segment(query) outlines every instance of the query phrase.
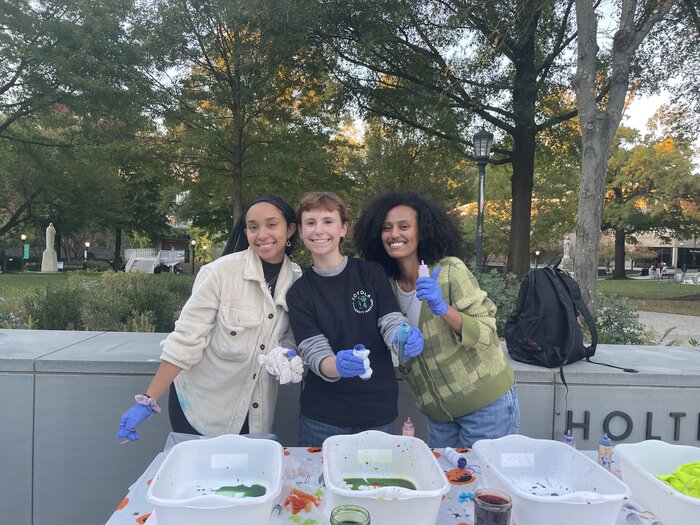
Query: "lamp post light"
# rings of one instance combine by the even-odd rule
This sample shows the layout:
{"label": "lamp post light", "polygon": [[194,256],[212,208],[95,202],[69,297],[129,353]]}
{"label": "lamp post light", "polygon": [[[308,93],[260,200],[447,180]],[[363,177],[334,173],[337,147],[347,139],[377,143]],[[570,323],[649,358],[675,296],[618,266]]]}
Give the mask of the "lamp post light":
{"label": "lamp post light", "polygon": [[207,246],[206,244],[203,244],[202,248],[203,256],[203,264],[206,264],[206,260]]}
{"label": "lamp post light", "polygon": [[24,269],[25,253],[25,242],[27,238],[27,234],[21,234],[20,237],[21,241],[20,266],[20,271],[22,274]]}
{"label": "lamp post light", "polygon": [[539,268],[538,267],[538,259],[541,252],[539,251],[541,250],[535,250],[535,257],[536,255],[535,264],[535,269]]}
{"label": "lamp post light", "polygon": [[478,166],[479,174],[477,225],[475,254],[476,258],[476,271],[481,273],[483,265],[483,225],[484,203],[485,168],[489,158],[493,141],[493,134],[487,131],[483,128],[473,136],[473,141],[476,161]]}
{"label": "lamp post light", "polygon": [[192,269],[192,271],[193,276],[195,272],[195,248],[196,242],[193,238],[190,242],[191,248]]}
{"label": "lamp post light", "polygon": [[84,244],[85,248],[84,255],[84,266],[85,270],[87,268],[88,254],[88,250],[90,246],[90,242],[88,241],[87,240]]}

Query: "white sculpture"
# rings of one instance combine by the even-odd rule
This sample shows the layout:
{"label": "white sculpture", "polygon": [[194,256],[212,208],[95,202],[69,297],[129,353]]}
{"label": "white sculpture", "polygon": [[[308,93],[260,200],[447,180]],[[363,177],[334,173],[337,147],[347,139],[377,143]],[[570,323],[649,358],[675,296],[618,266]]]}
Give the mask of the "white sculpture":
{"label": "white sculpture", "polygon": [[56,231],[52,222],[46,229],[46,244],[47,246],[43,253],[41,271],[44,272],[58,272],[57,255],[54,246],[55,235]]}
{"label": "white sculpture", "polygon": [[570,258],[570,251],[571,243],[570,239],[568,235],[566,235],[564,239],[563,246],[563,258],[566,259]]}

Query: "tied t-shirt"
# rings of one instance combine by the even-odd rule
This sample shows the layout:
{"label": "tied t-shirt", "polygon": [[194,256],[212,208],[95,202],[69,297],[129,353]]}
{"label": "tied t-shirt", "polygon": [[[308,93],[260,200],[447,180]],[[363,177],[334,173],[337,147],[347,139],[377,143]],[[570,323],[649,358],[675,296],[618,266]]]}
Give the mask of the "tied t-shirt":
{"label": "tied t-shirt", "polygon": [[344,378],[334,382],[327,381],[312,372],[305,376],[301,398],[301,413],[306,417],[337,426],[370,428],[384,425],[395,420],[397,416],[398,389],[390,353],[378,329],[378,320],[386,314],[400,311],[384,270],[376,263],[349,258],[346,267],[336,276],[320,276],[310,268],[294,284],[287,293],[290,321],[297,344],[312,337],[322,335],[327,338],[334,353],[362,344],[370,351],[370,360],[373,373],[369,380],[363,380],[358,377]]}

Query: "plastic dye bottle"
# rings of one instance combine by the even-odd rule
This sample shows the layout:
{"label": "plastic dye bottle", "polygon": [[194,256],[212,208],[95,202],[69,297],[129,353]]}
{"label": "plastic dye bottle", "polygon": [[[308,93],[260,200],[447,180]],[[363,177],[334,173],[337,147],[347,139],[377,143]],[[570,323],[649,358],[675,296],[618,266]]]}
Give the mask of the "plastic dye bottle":
{"label": "plastic dye bottle", "polygon": [[430,272],[428,266],[423,262],[425,261],[421,260],[421,264],[419,265],[418,272],[418,277],[430,277]]}
{"label": "plastic dye bottle", "polygon": [[571,430],[570,428],[564,435],[562,441],[564,443],[571,446],[571,447],[576,448],[576,442]]}
{"label": "plastic dye bottle", "polygon": [[466,467],[467,463],[466,457],[458,452],[454,448],[448,447],[444,447],[444,455],[449,462],[456,467],[463,469]]}
{"label": "plastic dye bottle", "polygon": [[369,380],[371,377],[373,371],[370,365],[369,355],[370,351],[361,344],[359,344],[354,347],[352,354],[363,359],[363,364],[365,369],[364,373],[359,376],[362,380]]}
{"label": "plastic dye bottle", "polygon": [[612,447],[612,442],[606,433],[604,433],[602,438],[600,439],[598,449],[598,463],[606,469],[610,471],[612,466],[612,456],[613,452]]}
{"label": "plastic dye bottle", "polygon": [[397,333],[398,345],[398,359],[400,364],[404,364],[410,360],[405,354],[405,344],[410,333],[410,326],[404,320],[400,326]]}
{"label": "plastic dye bottle", "polygon": [[407,419],[404,423],[402,429],[402,435],[405,436],[414,437],[415,429],[414,430],[414,425],[409,416]]}

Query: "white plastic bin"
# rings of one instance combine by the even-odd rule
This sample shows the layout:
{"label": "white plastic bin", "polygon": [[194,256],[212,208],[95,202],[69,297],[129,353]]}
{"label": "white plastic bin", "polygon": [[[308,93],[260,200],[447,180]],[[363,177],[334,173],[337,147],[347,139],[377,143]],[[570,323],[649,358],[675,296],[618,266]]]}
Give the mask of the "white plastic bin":
{"label": "white plastic bin", "polygon": [[[432,525],[436,523],[442,498],[450,489],[449,482],[433,453],[423,441],[417,438],[392,435],[377,431],[368,431],[357,434],[333,436],[324,441],[322,449],[323,473],[330,503],[329,509],[345,504],[358,505],[368,510],[373,524],[388,525]],[[398,486],[363,487],[356,491],[346,482],[347,478],[396,478],[409,481],[415,486],[415,490]]]}
{"label": "white plastic bin", "polygon": [[[282,471],[283,449],[278,442],[262,439],[251,439],[237,435],[224,435],[217,438],[187,441],[175,445],[158,470],[147,492],[147,500],[153,504],[158,525],[190,525],[200,523],[210,525],[228,525],[232,523],[253,524],[264,524],[269,522],[275,498],[280,494],[282,487]],[[234,496],[217,493],[222,487],[252,487],[257,485],[257,495],[247,495],[240,491]]]}
{"label": "white plastic bin", "polygon": [[700,461],[700,447],[671,444],[657,440],[648,440],[637,443],[621,444],[614,446],[615,457],[620,464],[623,480],[631,489],[633,497],[643,506],[654,513],[658,519],[666,525],[681,525],[700,524],[700,499],[685,495],[660,480],[655,476],[669,474],[675,471],[680,465]]}
{"label": "white plastic bin", "polygon": [[509,494],[513,499],[512,520],[519,525],[614,525],[624,500],[629,497],[630,492],[627,486],[608,471],[580,452],[570,446],[558,441],[534,439],[519,435],[513,435],[493,440],[478,440],[472,448],[481,459],[482,474],[479,480],[479,487],[499,489]]}

